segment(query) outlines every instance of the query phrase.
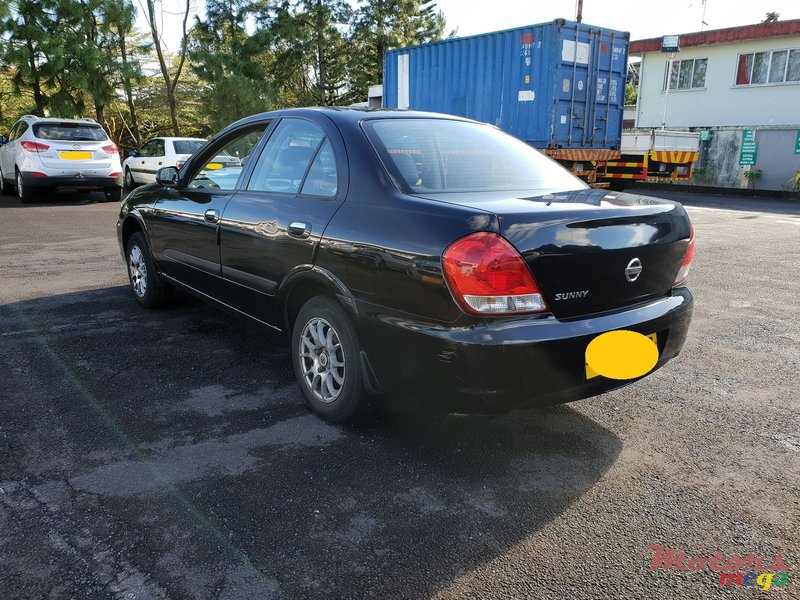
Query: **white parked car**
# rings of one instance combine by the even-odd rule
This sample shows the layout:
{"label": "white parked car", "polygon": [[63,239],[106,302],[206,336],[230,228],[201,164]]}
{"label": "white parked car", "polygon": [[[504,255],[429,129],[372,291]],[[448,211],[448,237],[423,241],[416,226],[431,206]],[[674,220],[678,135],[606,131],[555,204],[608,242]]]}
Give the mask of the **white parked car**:
{"label": "white parked car", "polygon": [[126,187],[131,190],[138,185],[156,182],[155,176],[158,169],[168,166],[173,166],[180,168],[184,162],[207,141],[202,138],[156,137],[149,140],[141,148],[130,153],[123,163],[124,181]]}
{"label": "white parked car", "polygon": [[103,190],[108,201],[120,201],[122,196],[122,171],[118,148],[109,138],[104,129],[92,119],[68,119],[42,118],[26,114],[13,126],[7,138],[0,136],[0,192],[10,193],[15,187],[21,202],[29,202],[39,190]]}

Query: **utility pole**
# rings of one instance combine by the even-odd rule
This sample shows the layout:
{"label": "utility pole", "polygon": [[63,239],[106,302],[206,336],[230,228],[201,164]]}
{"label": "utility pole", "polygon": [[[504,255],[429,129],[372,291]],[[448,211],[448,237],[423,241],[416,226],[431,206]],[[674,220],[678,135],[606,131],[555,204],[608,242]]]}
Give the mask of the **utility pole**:
{"label": "utility pole", "polygon": [[703,12],[702,11],[701,23],[701,27],[700,31],[702,32],[705,29],[703,28],[709,24],[705,22],[706,9],[707,5],[707,0],[702,0]]}
{"label": "utility pole", "polygon": [[582,21],[583,0],[577,0],[577,12],[576,19],[577,23],[581,23]]}

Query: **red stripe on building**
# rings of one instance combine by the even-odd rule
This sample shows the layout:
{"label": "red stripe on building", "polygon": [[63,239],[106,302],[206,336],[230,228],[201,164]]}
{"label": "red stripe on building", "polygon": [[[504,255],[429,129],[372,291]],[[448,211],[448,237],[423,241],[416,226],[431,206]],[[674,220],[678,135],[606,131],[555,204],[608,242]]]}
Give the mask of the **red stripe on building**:
{"label": "red stripe on building", "polygon": [[[679,44],[681,48],[729,43],[741,41],[773,38],[800,34],[800,19],[764,23],[684,34],[680,36]],[[629,54],[641,54],[647,52],[657,52],[661,50],[662,37],[630,41]]]}

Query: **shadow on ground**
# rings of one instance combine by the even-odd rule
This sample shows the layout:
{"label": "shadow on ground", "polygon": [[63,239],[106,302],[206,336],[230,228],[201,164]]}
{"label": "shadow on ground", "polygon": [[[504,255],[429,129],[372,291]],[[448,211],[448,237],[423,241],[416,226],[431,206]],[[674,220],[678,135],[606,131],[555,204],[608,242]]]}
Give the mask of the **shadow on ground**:
{"label": "shadow on ground", "polygon": [[437,415],[380,410],[356,426],[328,426],[307,412],[295,384],[284,338],[182,296],[174,308],[152,312],[139,308],[123,287],[50,297],[0,307],[0,364],[6,376],[0,383],[6,417],[2,423],[0,478],[0,546],[0,596],[21,598],[52,594],[90,598],[116,593],[145,597],[250,598],[427,597],[476,567],[504,553],[562,513],[601,478],[618,456],[622,444],[615,435],[567,406],[488,417]]}

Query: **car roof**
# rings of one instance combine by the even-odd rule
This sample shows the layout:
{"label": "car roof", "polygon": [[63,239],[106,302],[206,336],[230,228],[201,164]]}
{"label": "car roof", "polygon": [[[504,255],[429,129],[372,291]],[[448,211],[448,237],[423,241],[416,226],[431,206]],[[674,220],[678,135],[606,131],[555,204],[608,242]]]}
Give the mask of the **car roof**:
{"label": "car roof", "polygon": [[48,124],[67,123],[80,124],[88,126],[100,126],[97,122],[91,119],[78,119],[66,118],[44,117],[38,117],[30,115],[25,115],[19,119],[32,124]]}
{"label": "car roof", "polygon": [[460,117],[438,113],[400,109],[357,107],[305,107],[271,111],[253,115],[237,121],[235,125],[243,125],[249,122],[259,121],[268,118],[284,117],[293,115],[300,116],[312,114],[324,114],[336,122],[346,122],[355,123],[370,118],[393,119],[416,118],[435,118],[470,122],[474,121]]}
{"label": "car roof", "polygon": [[151,138],[153,140],[160,139],[158,140],[177,141],[197,141],[206,142],[207,140],[202,138],[180,137],[176,137],[159,136]]}

